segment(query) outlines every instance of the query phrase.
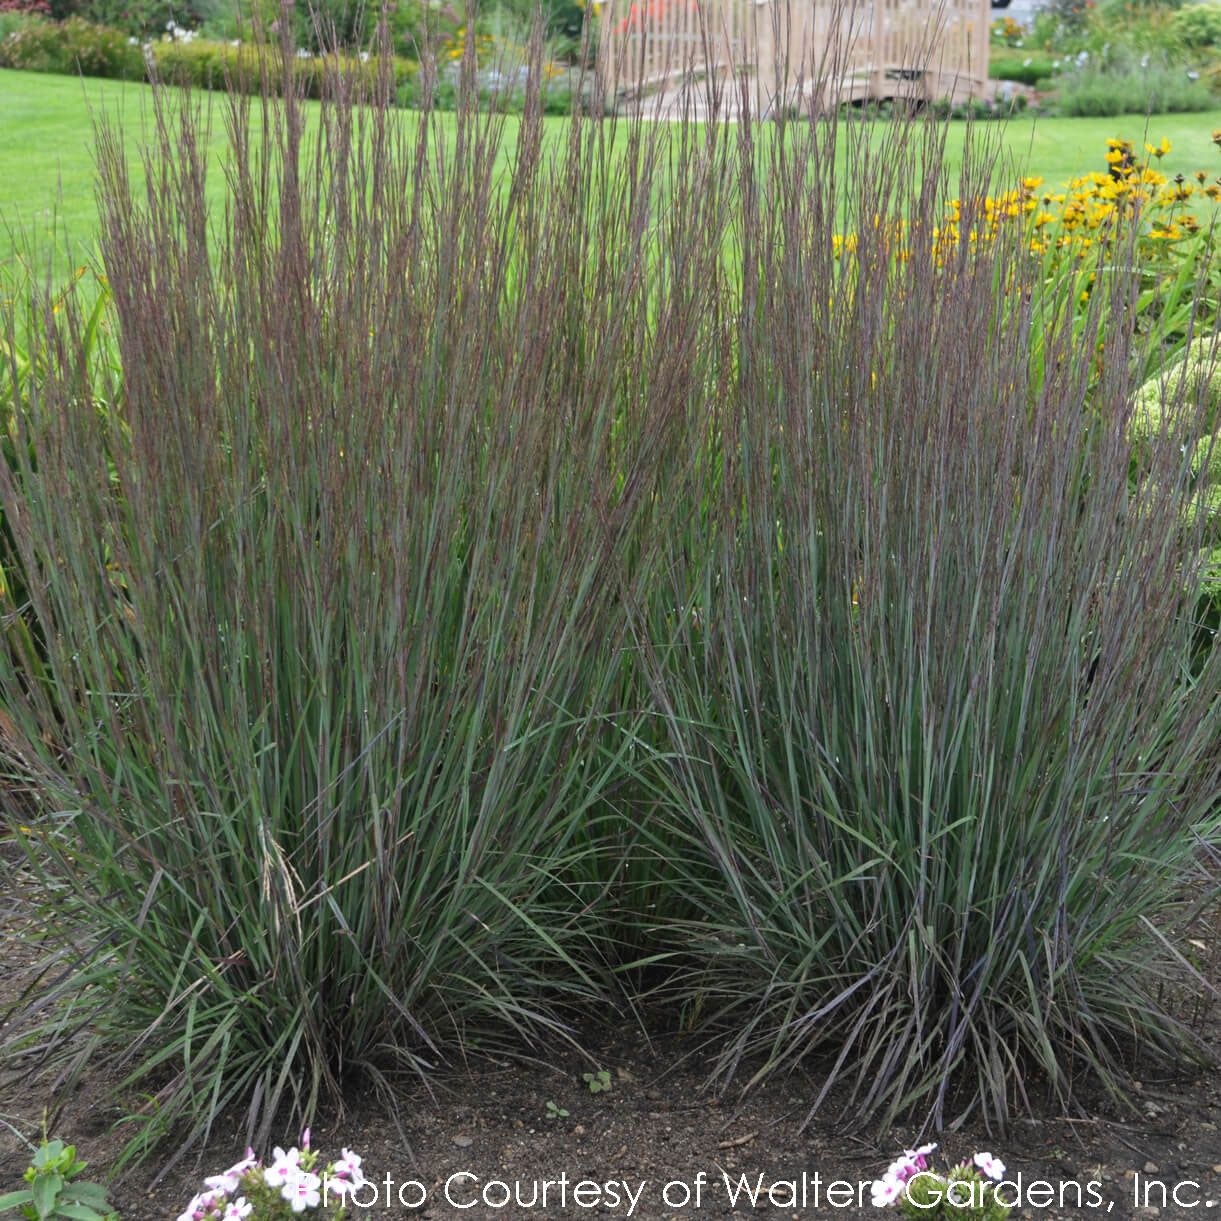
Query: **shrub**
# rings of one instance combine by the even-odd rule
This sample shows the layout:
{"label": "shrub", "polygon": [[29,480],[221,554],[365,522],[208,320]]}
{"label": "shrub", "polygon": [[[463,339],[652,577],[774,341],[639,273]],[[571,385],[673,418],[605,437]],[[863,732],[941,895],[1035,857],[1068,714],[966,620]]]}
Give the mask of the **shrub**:
{"label": "shrub", "polygon": [[954,103],[948,98],[937,99],[928,105],[929,113],[939,119],[966,120],[981,121],[991,119],[1003,119],[1026,110],[1029,100],[1023,95],[1019,94],[1010,98],[999,95],[991,99],[973,99],[960,103]]}
{"label": "shrub", "polygon": [[[163,40],[151,45],[150,51],[158,76],[168,82],[212,89],[231,87],[243,92],[257,92],[265,88],[277,94],[283,89],[284,61],[278,49],[268,50],[245,44],[237,47],[204,40],[185,42]],[[290,58],[291,77],[300,97],[320,99],[339,74],[351,89],[366,93],[375,90],[380,69],[380,59],[370,56],[318,56],[306,54]],[[418,67],[408,61],[394,58],[389,69],[396,84],[406,86],[414,77]]]}
{"label": "shrub", "polygon": [[1038,86],[1052,78],[1061,62],[1049,54],[1035,51],[1022,54],[992,52],[989,59],[989,78],[1014,81],[1031,86]]}
{"label": "shrub", "polygon": [[[70,73],[119,79],[146,79],[151,71],[166,82],[206,89],[222,89],[232,85],[240,91],[281,90],[284,72],[281,51],[244,43],[238,46],[201,39],[179,40],[167,35],[142,47],[118,31],[92,25],[76,17],[60,24],[23,15],[10,37],[0,38],[0,66],[38,72]],[[320,99],[337,69],[349,86],[367,92],[374,88],[382,61],[376,56],[320,56],[304,53],[290,59],[292,81],[303,98]],[[417,64],[396,57],[389,68],[396,85],[407,87],[417,74]]]}
{"label": "shrub", "polygon": [[87,0],[79,6],[79,15],[92,23],[116,29],[127,35],[143,40],[158,38],[171,25],[192,28],[198,24],[200,13],[193,0]]}
{"label": "shrub", "polygon": [[18,33],[30,25],[45,21],[45,17],[41,13],[12,9],[0,9],[0,40],[7,40],[10,34]]}
{"label": "shrub", "polygon": [[1083,30],[1087,25],[1094,5],[1092,0],[1051,0],[1043,6],[1039,15],[1057,23],[1060,29],[1071,33]]}
{"label": "shrub", "polygon": [[1214,96],[1208,85],[1183,68],[1163,61],[1143,63],[1121,62],[1102,66],[1088,62],[1069,69],[1056,78],[1055,112],[1068,117],[1109,117],[1122,114],[1148,114],[1196,112],[1210,109],[1214,104]]}
{"label": "shrub", "polygon": [[453,35],[460,23],[445,11],[429,4],[424,0],[404,0],[393,5],[385,5],[381,18],[386,21],[394,49],[397,54],[410,60],[416,60],[435,52],[440,40]]}
{"label": "shrub", "polygon": [[116,79],[142,79],[145,71],[142,50],[119,31],[95,25],[74,16],[61,23],[39,20],[28,21],[0,43],[0,66],[30,71],[105,77]]}
{"label": "shrub", "polygon": [[1176,13],[1170,27],[1172,35],[1184,46],[1193,49],[1213,47],[1221,44],[1221,10],[1211,4],[1192,4]]}
{"label": "shrub", "polygon": [[57,20],[70,16],[75,10],[75,0],[0,0],[0,14],[9,13],[24,13],[48,17]]}
{"label": "shrub", "polygon": [[51,13],[50,5],[44,0],[0,0],[0,15],[7,14],[23,14],[50,17]]}

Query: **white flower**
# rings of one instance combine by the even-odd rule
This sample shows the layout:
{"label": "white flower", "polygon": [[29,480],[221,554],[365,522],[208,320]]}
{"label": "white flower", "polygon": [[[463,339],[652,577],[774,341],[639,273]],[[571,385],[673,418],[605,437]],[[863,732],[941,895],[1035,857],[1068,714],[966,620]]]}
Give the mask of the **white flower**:
{"label": "white flower", "polygon": [[238,1197],[230,1202],[222,1215],[222,1221],[243,1221],[252,1211],[252,1204],[243,1197]]}
{"label": "white flower", "polygon": [[310,53],[306,48],[298,48],[296,55],[298,59],[307,59],[311,58]]}
{"label": "white flower", "polygon": [[300,1154],[296,1146],[286,1152],[277,1146],[274,1150],[272,1165],[264,1169],[264,1180],[267,1185],[273,1187],[282,1187],[299,1174],[299,1164]]}
{"label": "white flower", "polygon": [[899,1179],[888,1176],[878,1180],[874,1181],[871,1187],[871,1202],[873,1206],[881,1208],[890,1206],[902,1193],[904,1185]]}
{"label": "white flower", "polygon": [[973,1159],[974,1163],[985,1176],[996,1181],[1000,1181],[1005,1173],[1005,1166],[1002,1161],[994,1156],[989,1152],[976,1152]]}
{"label": "white flower", "polygon": [[362,63],[368,63],[370,56],[368,51],[361,51],[359,57]]}
{"label": "white flower", "polygon": [[293,1212],[301,1212],[308,1208],[316,1207],[320,1201],[320,1192],[321,1180],[318,1176],[306,1171],[300,1171],[281,1188],[281,1197],[289,1203]]}
{"label": "white flower", "polygon": [[184,1211],[178,1216],[177,1221],[192,1221],[196,1211],[201,1211],[200,1204],[202,1197],[197,1195],[188,1205]]}
{"label": "white flower", "polygon": [[884,1179],[893,1179],[901,1184],[906,1182],[919,1168],[913,1154],[906,1154],[891,1163],[884,1175]]}
{"label": "white flower", "polygon": [[337,1160],[331,1169],[331,1173],[339,1178],[348,1180],[355,1187],[361,1187],[365,1181],[365,1176],[361,1168],[362,1158],[343,1147],[341,1158]]}
{"label": "white flower", "polygon": [[206,1177],[204,1181],[206,1186],[227,1196],[232,1194],[237,1188],[240,1176],[226,1171],[224,1174]]}

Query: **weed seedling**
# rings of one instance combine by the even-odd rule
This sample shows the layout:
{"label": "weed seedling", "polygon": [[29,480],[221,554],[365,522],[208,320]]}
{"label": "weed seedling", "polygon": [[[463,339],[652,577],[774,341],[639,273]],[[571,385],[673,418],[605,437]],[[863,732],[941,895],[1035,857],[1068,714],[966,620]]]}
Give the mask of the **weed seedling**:
{"label": "weed seedling", "polygon": [[587,1083],[591,1095],[610,1091],[612,1087],[611,1075],[608,1070],[601,1070],[596,1073],[583,1073],[583,1080]]}

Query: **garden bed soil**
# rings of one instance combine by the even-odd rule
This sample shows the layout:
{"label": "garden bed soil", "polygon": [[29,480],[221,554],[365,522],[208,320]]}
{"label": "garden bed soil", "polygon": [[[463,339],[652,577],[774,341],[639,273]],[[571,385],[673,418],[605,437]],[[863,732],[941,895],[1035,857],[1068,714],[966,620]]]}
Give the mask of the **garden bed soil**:
{"label": "garden bed soil", "polygon": [[[371,1097],[352,1096],[343,1117],[315,1123],[312,1144],[335,1157],[344,1145],[363,1155],[365,1172],[377,1183],[376,1204],[349,1213],[425,1218],[606,1217],[633,1217],[651,1221],[712,1221],[728,1217],[839,1218],[873,1214],[867,1186],[905,1146],[939,1139],[937,1159],[952,1162],[986,1149],[1001,1157],[1023,1193],[1014,1217],[1221,1217],[1221,1074],[1214,1067],[1176,1076],[1144,1069],[1130,1083],[1133,1108],[1127,1110],[1100,1096],[1086,1096],[1080,1113],[1065,1114],[1054,1105],[1018,1118],[1003,1136],[975,1122],[936,1137],[902,1126],[885,1136],[849,1132],[839,1119],[848,1100],[835,1096],[806,1124],[817,1075],[794,1074],[769,1081],[749,1094],[709,1092],[696,1044],[673,1035],[649,1040],[627,1019],[614,1028],[586,1032],[587,1055],[549,1052],[541,1063],[472,1059],[440,1077],[432,1097],[422,1087],[403,1095],[399,1122]],[[243,1154],[239,1117],[231,1116],[229,1128],[215,1132],[201,1161],[192,1152],[151,1189],[152,1162],[111,1186],[111,1199],[124,1221],[167,1221],[181,1213],[207,1174],[218,1173]],[[94,1073],[68,1098],[52,1134],[73,1143],[90,1166],[84,1177],[102,1179],[124,1138],[105,1106],[107,1081]],[[29,942],[28,880],[12,858],[0,861],[8,877],[0,901],[0,1019],[19,996],[35,957]],[[46,1096],[42,1085],[4,1076],[0,1086],[0,1193],[17,1187],[40,1127]],[[1221,1003],[1184,996],[1184,1012],[1221,1063]],[[1221,912],[1202,925],[1213,984],[1221,984]],[[610,1072],[610,1090],[592,1094],[582,1076],[599,1068]],[[504,1183],[536,1204],[498,1207]],[[737,1187],[744,1178],[757,1197],[740,1188],[733,1202],[726,1184]],[[612,1190],[620,1195],[619,1207],[608,1207]]]}

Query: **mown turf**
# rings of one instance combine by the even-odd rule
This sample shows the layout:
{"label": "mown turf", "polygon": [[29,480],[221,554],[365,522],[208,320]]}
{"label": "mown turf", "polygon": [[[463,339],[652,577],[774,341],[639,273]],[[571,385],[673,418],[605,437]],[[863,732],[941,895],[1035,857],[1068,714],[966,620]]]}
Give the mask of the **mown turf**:
{"label": "mown turf", "polygon": [[[150,121],[150,89],[145,85],[9,71],[0,72],[0,179],[0,269],[12,262],[14,242],[24,249],[56,250],[55,267],[63,273],[89,259],[97,218],[94,194],[93,124],[102,113],[122,117],[131,153],[136,154]],[[1221,160],[1210,133],[1221,126],[1221,110],[1203,114],[1103,119],[1017,119],[1002,126],[977,126],[980,135],[1000,138],[1012,163],[1013,172],[1040,176],[1051,186],[1092,169],[1102,169],[1106,139],[1115,136],[1133,141],[1138,149],[1147,138],[1154,144],[1169,138],[1173,149],[1160,166],[1170,175],[1198,170],[1221,173]],[[219,171],[209,176],[210,203],[219,207],[225,187],[218,161],[226,142],[218,109],[209,146]],[[968,125],[953,122],[948,137],[947,167],[952,173],[960,162]],[[505,154],[511,153],[516,120],[507,120]],[[560,133],[566,121],[562,117],[544,120],[553,135]]]}

